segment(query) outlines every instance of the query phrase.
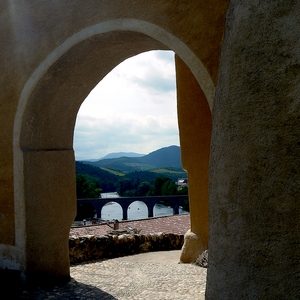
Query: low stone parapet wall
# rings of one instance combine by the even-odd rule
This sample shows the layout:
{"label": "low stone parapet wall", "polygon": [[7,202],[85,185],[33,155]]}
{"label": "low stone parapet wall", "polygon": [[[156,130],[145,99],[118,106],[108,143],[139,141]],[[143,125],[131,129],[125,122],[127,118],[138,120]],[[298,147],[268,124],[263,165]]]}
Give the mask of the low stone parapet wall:
{"label": "low stone parapet wall", "polygon": [[182,248],[184,240],[184,235],[169,233],[158,233],[154,234],[131,234],[113,235],[95,236],[89,235],[77,237],[73,236],[69,237],[69,247],[70,263],[72,264],[89,261],[107,258],[112,258],[154,251],[180,250]]}

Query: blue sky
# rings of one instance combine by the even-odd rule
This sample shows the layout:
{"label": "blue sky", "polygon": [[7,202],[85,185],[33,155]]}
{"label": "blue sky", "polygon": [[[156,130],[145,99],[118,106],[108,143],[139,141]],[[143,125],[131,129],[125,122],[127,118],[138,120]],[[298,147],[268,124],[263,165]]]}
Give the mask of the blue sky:
{"label": "blue sky", "polygon": [[76,160],[89,159],[97,159],[113,152],[135,152],[143,154],[147,154],[160,148],[172,145],[179,145],[176,96],[174,53],[170,51],[149,51],[126,60],[109,73],[90,93],[81,106],[77,116],[74,135],[74,147]]}

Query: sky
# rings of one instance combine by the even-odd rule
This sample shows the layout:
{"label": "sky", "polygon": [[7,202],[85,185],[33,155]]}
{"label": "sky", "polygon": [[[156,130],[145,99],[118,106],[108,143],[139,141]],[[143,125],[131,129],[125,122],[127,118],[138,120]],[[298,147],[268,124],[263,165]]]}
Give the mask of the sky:
{"label": "sky", "polygon": [[172,145],[179,145],[179,139],[177,113],[174,53],[170,51],[149,51],[125,60],[109,73],[90,93],[81,106],[77,116],[74,134],[75,160],[94,159],[99,159],[110,153],[117,152],[134,152],[142,154],[147,154],[158,149]]}

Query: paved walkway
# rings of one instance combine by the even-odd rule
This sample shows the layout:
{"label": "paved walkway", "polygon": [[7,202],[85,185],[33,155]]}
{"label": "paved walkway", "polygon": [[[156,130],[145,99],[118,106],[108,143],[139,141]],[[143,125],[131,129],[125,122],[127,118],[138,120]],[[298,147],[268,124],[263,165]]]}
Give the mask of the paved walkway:
{"label": "paved walkway", "polygon": [[153,252],[89,263],[76,265],[71,267],[71,274],[72,280],[66,285],[62,287],[55,287],[51,289],[44,289],[26,290],[22,292],[21,299],[41,299],[45,300],[56,299],[87,299],[92,300],[99,299],[140,300],[166,300],[170,299],[195,300],[200,300],[204,299],[206,275],[206,269],[192,264],[178,264],[180,251],[167,251],[163,252]]}
{"label": "paved walkway", "polygon": [[[43,288],[29,289],[24,289],[17,292],[17,297],[10,297],[2,299],[37,299],[41,300],[60,299],[70,299],[93,300],[97,299],[142,300],[166,300],[170,299],[195,300],[204,300],[206,277],[206,269],[192,264],[179,264],[180,251],[164,251],[162,252],[153,252],[80,264],[70,267],[71,277],[71,281],[64,286],[47,289]],[[141,233],[162,232],[171,232],[181,234],[185,234],[190,227],[190,215],[177,215],[175,216],[162,217],[133,221],[122,221],[120,224],[120,229],[124,229],[128,226],[142,230]],[[76,236],[89,234],[100,235],[107,233],[111,228],[104,224],[100,225],[86,226],[79,228],[71,228],[70,232],[70,236]]]}

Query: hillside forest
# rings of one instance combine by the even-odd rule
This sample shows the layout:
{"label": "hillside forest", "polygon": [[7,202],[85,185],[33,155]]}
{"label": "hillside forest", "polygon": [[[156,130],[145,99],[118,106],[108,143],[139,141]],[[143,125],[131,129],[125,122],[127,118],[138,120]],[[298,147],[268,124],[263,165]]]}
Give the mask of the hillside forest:
{"label": "hillside forest", "polygon": [[178,189],[177,182],[178,178],[184,178],[188,176],[181,166],[180,148],[176,146],[165,147],[142,157],[123,157],[111,159],[102,159],[98,161],[76,161],[76,184],[77,198],[99,198],[100,193],[117,192],[121,196],[125,197],[144,196],[179,195],[188,195],[188,187]]}

